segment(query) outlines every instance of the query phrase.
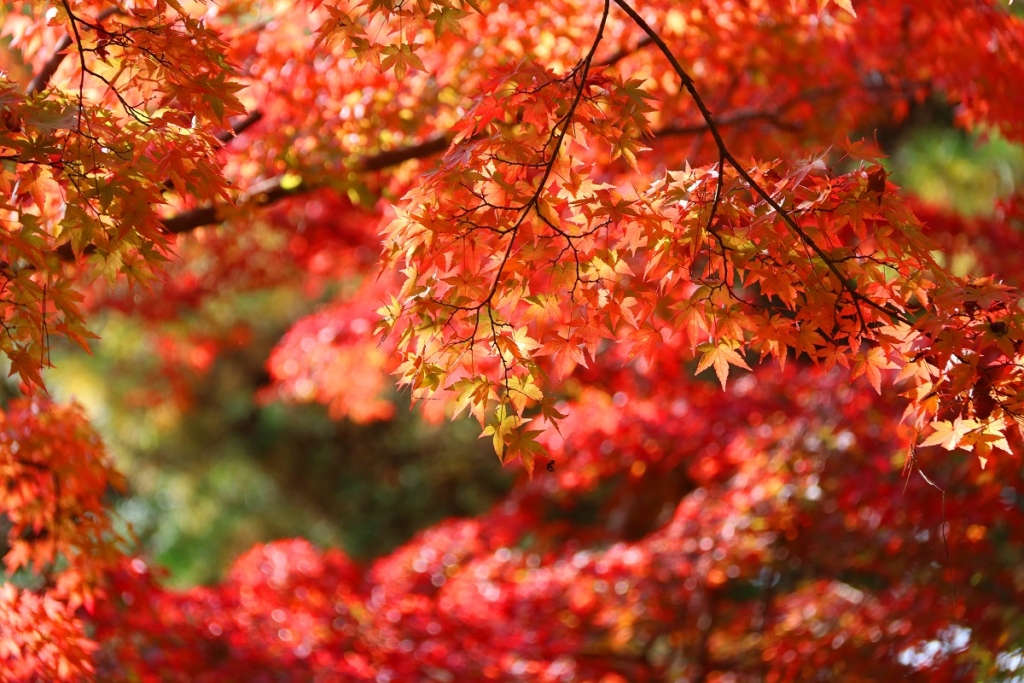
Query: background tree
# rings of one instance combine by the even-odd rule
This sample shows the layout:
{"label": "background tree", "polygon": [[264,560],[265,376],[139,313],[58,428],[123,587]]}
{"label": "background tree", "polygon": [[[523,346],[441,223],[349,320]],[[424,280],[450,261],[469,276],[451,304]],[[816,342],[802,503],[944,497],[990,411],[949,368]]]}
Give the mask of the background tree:
{"label": "background tree", "polygon": [[[913,122],[950,116],[958,129],[1016,146],[1024,133],[1019,77],[1024,24],[1000,2],[703,2],[401,3],[61,3],[5,4],[0,92],[4,351],[25,396],[7,402],[0,442],[9,583],[3,588],[0,657],[10,680],[852,680],[1012,678],[1022,659],[1020,554],[1021,311],[1013,261],[1022,216],[1016,194],[979,219],[930,208],[893,185],[871,140],[897,150]],[[63,339],[85,346],[105,314],[112,344],[101,357],[111,393],[146,416],[132,433],[122,412],[98,413],[140,492],[161,490],[160,468],[126,456],[130,442],[155,452],[189,451],[199,470],[216,450],[223,496],[246,460],[261,459],[256,497],[328,501],[330,475],[371,459],[326,448],[316,435],[349,432],[381,453],[408,453],[409,427],[390,388],[394,371],[433,424],[467,410],[504,463],[524,464],[515,486],[475,478],[470,496],[408,509],[475,516],[438,522],[393,552],[399,536],[360,541],[352,519],[314,526],[310,535],[375,559],[365,566],[297,539],[253,547],[215,585],[174,592],[132,547],[133,532],[104,508],[125,487],[80,409],[45,401],[42,371]],[[382,466],[383,476],[450,487],[476,465],[473,455],[438,445],[437,467]],[[311,504],[268,529],[275,535],[352,509]],[[120,508],[154,547],[160,540],[144,498],[124,499]],[[322,403],[342,428],[309,416],[309,430],[279,400]],[[260,350],[290,322],[258,376]],[[191,410],[214,406],[225,416],[201,420]],[[135,373],[141,383],[122,392],[117,380]]]}

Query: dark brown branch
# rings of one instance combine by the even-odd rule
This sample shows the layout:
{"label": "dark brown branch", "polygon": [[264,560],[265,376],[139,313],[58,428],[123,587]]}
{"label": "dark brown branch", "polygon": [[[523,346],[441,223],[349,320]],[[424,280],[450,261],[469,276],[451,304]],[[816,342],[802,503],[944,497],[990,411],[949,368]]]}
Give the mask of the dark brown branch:
{"label": "dark brown branch", "polygon": [[[426,158],[442,152],[449,146],[450,135],[438,134],[418,144],[382,152],[364,158],[361,163],[355,165],[353,170],[369,172],[378,171],[395,166],[410,160]],[[164,226],[169,234],[182,234],[201,227],[217,224],[224,219],[218,207],[208,206],[186,211],[164,219]],[[246,205],[257,208],[267,206],[285,198],[310,192],[320,186],[304,181],[286,190],[280,186],[280,179],[271,179],[249,193],[250,199]],[[722,116],[722,125],[737,125],[756,120],[775,122],[778,108],[764,111],[741,109],[733,115]],[[669,126],[655,132],[655,138],[706,132],[709,126],[705,121],[685,126]],[[248,126],[235,126],[236,134]],[[252,115],[257,122],[262,115],[257,112]]]}
{"label": "dark brown branch", "polygon": [[356,166],[354,170],[376,171],[400,164],[406,161],[432,156],[446,150],[450,143],[450,137],[446,134],[439,134],[428,138],[419,144],[383,152],[364,158],[361,163]]}
{"label": "dark brown branch", "polygon": [[[214,225],[223,221],[219,207],[207,206],[186,211],[167,218],[162,221],[165,231],[169,234],[178,234],[190,231],[203,226]],[[313,188],[308,184],[301,182],[297,185],[286,188],[282,186],[280,178],[273,178],[256,185],[247,192],[249,199],[244,203],[248,206],[260,207],[269,205],[291,196],[311,191]]]}
{"label": "dark brown branch", "polygon": [[[431,137],[418,144],[393,150],[386,151],[366,157],[351,168],[356,171],[373,172],[395,166],[410,160],[428,157],[444,151],[449,143],[449,136],[441,134]],[[272,178],[250,189],[247,193],[249,199],[245,203],[247,207],[263,207],[289,197],[310,192],[321,186],[304,180],[286,189],[281,184],[281,178]],[[166,231],[170,234],[180,234],[202,227],[217,224],[223,220],[221,208],[209,206],[189,210],[164,219],[163,224]]]}
{"label": "dark brown branch", "polygon": [[[706,119],[685,125],[669,125],[654,132],[654,138],[699,134],[725,127],[763,121],[784,130],[799,131],[801,124],[784,121],[782,114],[796,104],[832,94],[832,89],[818,89],[803,93],[776,106],[762,109],[744,108],[723,114],[713,120]],[[426,158],[443,152],[450,143],[450,134],[436,134],[420,143],[364,157],[362,161],[352,166],[353,171],[376,172],[411,160]],[[247,207],[261,208],[286,198],[310,192],[323,186],[303,180],[297,185],[284,190],[279,177],[266,181],[248,192]],[[223,211],[220,207],[206,206],[181,212],[162,220],[168,234],[182,234],[198,228],[223,222]],[[233,126],[234,134],[226,132],[218,135],[218,139],[225,143],[259,121],[263,115],[258,111]],[[652,39],[638,44],[637,48],[654,43]]]}
{"label": "dark brown branch", "polygon": [[263,112],[256,110],[243,119],[236,122],[232,122],[230,131],[223,131],[215,136],[222,144],[226,144],[263,119]]}
{"label": "dark brown branch", "polygon": [[[843,89],[840,85],[831,87],[816,87],[805,90],[775,105],[762,107],[742,107],[716,115],[713,124],[719,128],[757,122],[764,122],[782,131],[799,132],[804,129],[804,125],[797,121],[789,121],[784,118],[785,113],[800,104],[808,103],[839,96]],[[654,132],[654,138],[684,135],[694,135],[710,131],[708,120],[702,120],[681,124],[670,124]],[[896,84],[885,83],[879,84],[861,83],[860,88],[866,92],[888,92],[903,97],[923,87],[925,83],[909,81]]]}
{"label": "dark brown branch", "polygon": [[[352,170],[370,172],[382,170],[410,160],[428,157],[445,150],[449,143],[448,135],[436,135],[418,144],[365,157],[361,162],[352,166]],[[304,181],[286,188],[282,185],[282,178],[269,179],[249,189],[243,204],[246,208],[260,208],[271,205],[286,198],[310,192],[323,186]],[[201,227],[219,224],[224,220],[225,206],[204,206],[182,212],[161,220],[167,234],[179,234],[186,233]],[[234,135],[228,132],[217,136],[219,140],[227,141],[261,119],[262,113],[255,112],[248,117],[233,126]],[[75,261],[75,256],[69,243],[65,243],[55,251],[63,261]],[[1,261],[0,267],[7,267]]]}

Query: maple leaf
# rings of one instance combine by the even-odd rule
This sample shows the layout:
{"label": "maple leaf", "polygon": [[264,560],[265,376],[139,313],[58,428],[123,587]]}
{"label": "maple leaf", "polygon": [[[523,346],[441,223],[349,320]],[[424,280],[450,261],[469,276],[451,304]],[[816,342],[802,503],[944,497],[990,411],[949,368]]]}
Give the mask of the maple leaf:
{"label": "maple leaf", "polygon": [[25,541],[17,540],[10,543],[10,548],[7,553],[3,558],[3,562],[6,567],[9,574],[12,574],[20,568],[30,565],[35,555],[32,545]]}
{"label": "maple leaf", "polygon": [[500,404],[491,421],[484,429],[480,437],[492,436],[492,443],[499,460],[504,464],[517,453],[506,453],[507,444],[522,438],[515,433],[529,420],[521,417],[514,412],[508,410],[508,404]]}
{"label": "maple leaf", "polygon": [[932,422],[930,426],[933,431],[925,440],[921,442],[921,446],[940,445],[947,450],[951,451],[962,445],[967,434],[979,428],[981,424],[974,420],[957,417],[954,421],[943,420]]}
{"label": "maple leaf", "polygon": [[446,389],[457,393],[457,397],[454,403],[452,419],[456,419],[462,412],[468,408],[471,414],[483,425],[486,421],[486,410],[488,403],[494,396],[494,392],[490,382],[485,377],[473,377],[458,380]]}
{"label": "maple leaf", "polygon": [[734,346],[724,343],[715,344],[711,343],[705,343],[697,347],[703,352],[695,372],[699,373],[713,366],[722,388],[726,389],[727,380],[729,372],[729,366],[732,365],[750,370],[745,360],[736,351]]}
{"label": "maple leaf", "polygon": [[580,343],[568,328],[563,328],[555,339],[544,344],[535,353],[537,357],[550,355],[554,356],[554,369],[557,376],[561,378],[568,377],[578,365],[587,366],[587,360]]}
{"label": "maple leaf", "polygon": [[530,478],[533,476],[536,459],[546,456],[546,450],[536,439],[542,432],[538,430],[516,430],[511,436],[507,445],[507,454],[506,461],[511,458],[516,457],[520,459]]}
{"label": "maple leaf", "polygon": [[511,402],[516,414],[522,415],[524,409],[529,403],[542,400],[544,396],[542,389],[538,386],[532,377],[527,376],[522,378],[516,377],[509,378],[506,383],[506,389],[508,393],[508,398]]}
{"label": "maple leaf", "polygon": [[709,336],[709,326],[707,314],[708,306],[707,300],[700,298],[701,291],[673,306],[679,312],[676,318],[685,328],[691,346],[694,350]]}
{"label": "maple leaf", "polygon": [[510,357],[510,359],[525,360],[529,357],[532,352],[538,349],[541,345],[529,336],[527,328],[518,328],[511,333],[511,335],[505,334],[498,335],[495,340],[499,352]]}
{"label": "maple leaf", "polygon": [[427,15],[427,18],[433,20],[434,24],[434,34],[437,39],[447,33],[456,36],[464,36],[465,34],[460,22],[462,18],[468,15],[468,12],[457,8],[440,6],[436,8]]}
{"label": "maple leaf", "polygon": [[396,78],[402,79],[409,68],[423,71],[427,70],[416,51],[421,45],[404,43],[399,45],[388,45],[381,49],[381,68],[393,70]]}
{"label": "maple leaf", "polygon": [[850,374],[851,380],[855,379],[861,375],[865,375],[876,392],[881,394],[881,388],[882,370],[899,368],[887,358],[885,351],[880,347],[874,347],[854,356]]}

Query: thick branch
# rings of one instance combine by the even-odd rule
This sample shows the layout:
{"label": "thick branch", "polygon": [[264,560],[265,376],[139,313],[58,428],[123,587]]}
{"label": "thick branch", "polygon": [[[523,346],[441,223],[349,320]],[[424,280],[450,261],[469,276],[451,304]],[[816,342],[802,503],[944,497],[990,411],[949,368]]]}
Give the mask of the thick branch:
{"label": "thick branch", "polygon": [[[449,136],[442,134],[429,138],[419,144],[388,151],[365,157],[351,168],[356,171],[372,172],[392,167],[413,159],[425,158],[444,151],[449,144]],[[283,187],[280,178],[272,178],[248,190],[247,206],[256,208],[267,206],[288,197],[310,192],[323,186],[303,180],[287,188]],[[221,209],[213,205],[189,210],[164,219],[163,224],[168,234],[178,234],[188,232],[197,228],[217,224],[223,220]]]}
{"label": "thick branch", "polygon": [[[164,229],[170,234],[178,234],[191,231],[199,227],[217,224],[223,220],[218,207],[208,206],[189,210],[163,220]],[[308,184],[303,183],[287,188],[283,187],[280,178],[274,178],[254,186],[248,192],[249,200],[248,205],[258,207],[269,205],[287,197],[306,192],[312,189]]]}
{"label": "thick branch", "polygon": [[218,133],[214,136],[223,144],[226,144],[260,121],[264,116],[262,112],[257,110],[252,112],[243,119],[231,123],[231,130]]}

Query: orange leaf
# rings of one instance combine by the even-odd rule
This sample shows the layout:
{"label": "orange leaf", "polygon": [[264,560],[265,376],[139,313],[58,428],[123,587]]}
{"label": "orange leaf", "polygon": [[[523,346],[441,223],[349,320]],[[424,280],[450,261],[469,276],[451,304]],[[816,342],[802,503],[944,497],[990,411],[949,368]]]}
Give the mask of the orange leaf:
{"label": "orange leaf", "polygon": [[726,387],[730,364],[750,370],[750,368],[743,358],[732,348],[725,344],[712,345],[703,343],[700,348],[705,350],[696,370],[698,374],[712,365],[724,391]]}

